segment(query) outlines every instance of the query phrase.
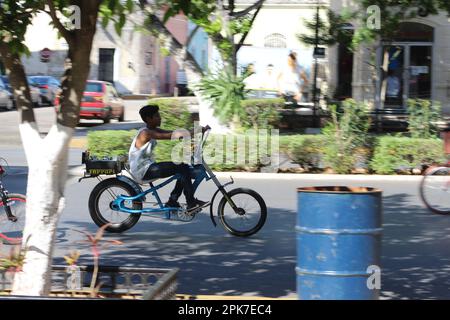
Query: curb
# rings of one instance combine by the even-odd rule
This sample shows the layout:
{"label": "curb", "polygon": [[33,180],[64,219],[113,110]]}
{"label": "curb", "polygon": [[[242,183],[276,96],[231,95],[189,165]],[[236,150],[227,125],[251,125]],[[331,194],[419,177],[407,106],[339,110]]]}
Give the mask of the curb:
{"label": "curb", "polygon": [[[231,175],[234,179],[242,179],[267,180],[274,179],[287,181],[308,180],[326,181],[333,180],[347,180],[357,182],[377,181],[388,182],[420,182],[423,177],[422,175],[413,176],[389,175],[354,175],[320,174],[309,174],[275,173],[261,173],[239,172],[214,172],[217,178],[229,179]],[[80,165],[69,170],[68,173],[73,176],[83,176],[84,170],[84,166]]]}
{"label": "curb", "polygon": [[423,177],[423,175],[350,175],[328,174],[305,174],[297,173],[299,174],[287,173],[264,173],[242,172],[214,172],[218,178],[229,178],[231,176],[238,179],[261,179],[268,180],[266,179],[289,180],[349,180],[358,182],[373,181],[395,182],[404,181],[419,182]]}
{"label": "curb", "polygon": [[76,137],[74,139],[73,137],[69,144],[69,148],[83,149],[87,149],[87,138],[83,137],[80,138]]}

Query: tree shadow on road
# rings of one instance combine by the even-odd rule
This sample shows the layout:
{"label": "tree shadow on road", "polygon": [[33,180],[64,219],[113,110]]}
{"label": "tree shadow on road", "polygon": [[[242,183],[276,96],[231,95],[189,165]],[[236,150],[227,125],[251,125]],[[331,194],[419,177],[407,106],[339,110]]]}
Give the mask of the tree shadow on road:
{"label": "tree shadow on road", "polygon": [[[207,214],[200,214],[191,224],[144,217],[130,230],[122,234],[105,234],[106,239],[117,239],[124,242],[123,246],[109,248],[103,251],[101,262],[106,265],[133,266],[145,266],[159,268],[179,268],[178,280],[179,284],[178,293],[189,294],[242,295],[276,297],[295,297],[296,240],[295,226],[297,213],[279,208],[269,208],[269,214],[265,227],[257,234],[248,238],[239,238],[228,234],[219,223],[215,230]],[[383,197],[383,227],[381,267],[382,271],[382,299],[450,299],[450,216],[441,216],[432,214],[423,206],[418,204],[414,195],[402,193]],[[63,263],[62,256],[67,254],[70,249],[82,249],[82,263],[92,264],[89,248],[65,241],[58,244],[59,250],[55,257],[56,262]],[[64,227],[67,235],[69,229],[85,230],[94,233],[97,229],[93,222],[67,221]]]}
{"label": "tree shadow on road", "polygon": [[[295,294],[295,266],[296,262],[295,227],[295,212],[271,208],[266,224],[258,234],[248,238],[240,238],[227,234],[219,223],[215,230],[207,214],[200,214],[192,223],[168,222],[155,218],[142,218],[134,228],[120,235],[114,234],[106,234],[106,239],[117,239],[125,244],[105,249],[100,260],[106,265],[135,266],[144,266],[160,268],[179,268],[178,280],[179,284],[178,293],[188,294],[241,295],[276,297]],[[96,229],[92,223],[73,222],[73,229],[83,229],[94,233]],[[83,262],[91,263],[90,253],[87,248],[83,252]],[[80,246],[74,243],[69,246],[80,250]],[[61,257],[56,257],[55,261],[62,263]]]}
{"label": "tree shadow on road", "polygon": [[423,206],[411,204],[411,195],[403,194],[397,194],[383,198],[384,204],[382,252],[382,297],[398,299],[450,299],[450,216],[441,216],[433,214]]}

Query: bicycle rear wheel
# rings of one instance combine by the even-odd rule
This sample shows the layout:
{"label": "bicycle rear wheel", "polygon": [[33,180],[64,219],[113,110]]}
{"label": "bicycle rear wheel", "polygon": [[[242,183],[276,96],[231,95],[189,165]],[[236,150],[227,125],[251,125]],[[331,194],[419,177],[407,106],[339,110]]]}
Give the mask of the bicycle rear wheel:
{"label": "bicycle rear wheel", "polygon": [[[111,222],[111,225],[106,228],[106,231],[114,233],[121,233],[133,227],[138,221],[141,215],[140,213],[132,214],[115,210],[112,207],[112,203],[119,195],[132,196],[137,195],[136,191],[128,184],[115,178],[111,178],[100,182],[93,190],[89,198],[89,209],[91,217],[97,226],[101,227]],[[127,207],[136,210],[142,210],[142,202],[138,201],[133,201],[133,203],[127,204]]]}
{"label": "bicycle rear wheel", "polygon": [[[7,204],[3,203],[3,202],[0,198],[0,240],[8,244],[18,244],[22,241],[24,226],[25,228],[26,204],[26,197],[23,195],[10,193],[7,197]],[[10,208],[11,212],[17,220],[14,221],[8,219],[6,211],[6,205]]]}
{"label": "bicycle rear wheel", "polygon": [[226,230],[233,235],[243,237],[251,236],[259,231],[264,226],[267,215],[267,210],[265,202],[259,194],[253,190],[241,188],[237,188],[227,193],[237,207],[236,212],[232,207],[225,197],[221,199],[218,208],[219,217],[221,222]]}
{"label": "bicycle rear wheel", "polygon": [[430,170],[426,173],[421,182],[420,187],[420,194],[423,201],[427,208],[433,212],[437,214],[448,215],[450,214],[450,167],[438,167]]}

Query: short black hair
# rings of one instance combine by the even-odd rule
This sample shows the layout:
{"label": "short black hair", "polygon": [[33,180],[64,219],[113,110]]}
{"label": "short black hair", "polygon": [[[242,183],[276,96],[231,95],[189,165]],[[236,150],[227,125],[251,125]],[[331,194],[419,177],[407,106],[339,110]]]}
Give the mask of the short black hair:
{"label": "short black hair", "polygon": [[159,112],[159,106],[155,104],[150,104],[145,106],[140,109],[139,113],[143,121],[146,122],[146,120],[148,117],[152,118],[155,114]]}

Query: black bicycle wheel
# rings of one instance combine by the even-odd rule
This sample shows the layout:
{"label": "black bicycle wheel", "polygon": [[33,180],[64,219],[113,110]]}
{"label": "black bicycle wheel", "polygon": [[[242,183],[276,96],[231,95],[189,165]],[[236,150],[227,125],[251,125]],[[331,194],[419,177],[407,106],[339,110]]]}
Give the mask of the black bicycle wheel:
{"label": "black bicycle wheel", "polygon": [[243,237],[251,236],[259,231],[264,226],[267,215],[267,208],[265,202],[259,194],[253,190],[241,188],[237,188],[227,193],[237,207],[236,211],[233,209],[225,197],[222,198],[218,207],[218,211],[220,220],[226,230],[233,235]]}
{"label": "black bicycle wheel", "polygon": [[8,219],[6,211],[5,203],[0,199],[0,240],[7,244],[17,244],[21,242],[23,235],[23,231],[25,226],[26,208],[26,197],[21,194],[14,194],[12,193],[7,195],[7,203],[12,213],[16,219],[13,221]]}
{"label": "black bicycle wheel", "polygon": [[[97,226],[101,227],[108,223],[112,224],[106,228],[106,231],[117,233],[123,232],[134,226],[138,221],[141,215],[140,213],[134,213],[132,214],[115,210],[111,206],[113,200],[115,200],[119,195],[130,196],[138,195],[137,194],[133,187],[126,183],[115,178],[111,178],[106,180],[101,181],[92,191],[89,198],[89,209],[91,217]],[[131,203],[125,203],[125,207],[135,210],[142,210],[142,202],[136,200]]]}
{"label": "black bicycle wheel", "polygon": [[450,214],[450,167],[438,167],[429,170],[425,175],[422,180],[420,186],[420,194],[423,201],[427,208],[433,212],[437,214],[446,215]]}

